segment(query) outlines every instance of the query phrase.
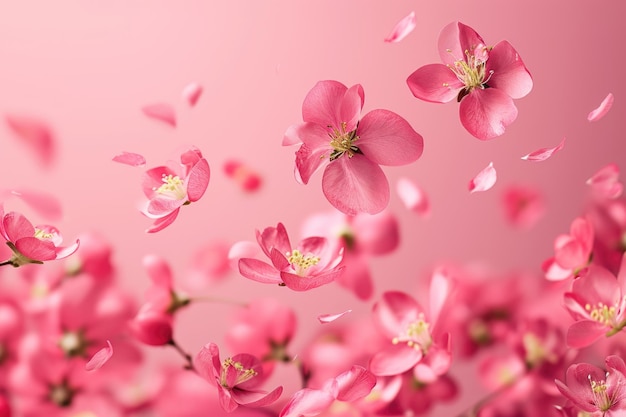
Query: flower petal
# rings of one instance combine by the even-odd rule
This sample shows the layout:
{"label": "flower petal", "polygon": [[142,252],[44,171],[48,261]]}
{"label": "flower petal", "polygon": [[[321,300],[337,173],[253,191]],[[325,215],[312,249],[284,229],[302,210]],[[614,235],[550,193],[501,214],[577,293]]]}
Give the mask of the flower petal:
{"label": "flower petal", "polygon": [[355,215],[363,212],[371,214],[379,213],[388,206],[389,199],[389,186],[386,176],[380,167],[362,155],[356,154],[351,158],[344,155],[335,160],[326,167],[322,180],[323,193],[331,204],[340,211],[348,215]]}
{"label": "flower petal", "polygon": [[111,358],[113,354],[113,350],[111,342],[107,340],[107,346],[101,349],[94,354],[90,360],[86,363],[85,368],[87,371],[91,371],[96,370],[100,368]]}
{"label": "flower petal", "polygon": [[602,168],[586,181],[586,184],[591,186],[596,195],[602,198],[615,199],[621,196],[623,191],[623,184],[618,181],[619,172],[619,168],[616,164],[612,163]]}
{"label": "flower petal", "polygon": [[210,178],[210,170],[209,165],[206,159],[202,158],[190,170],[187,180],[187,195],[190,202],[198,201],[203,195],[207,189]]}
{"label": "flower petal", "polygon": [[594,122],[599,120],[605,116],[612,107],[614,101],[614,97],[612,93],[609,93],[597,108],[593,110],[589,113],[587,118],[589,122]]}
{"label": "flower petal", "polygon": [[322,274],[304,277],[284,271],[280,273],[280,277],[287,287],[295,291],[306,291],[331,283],[343,273],[344,267],[338,267]]}
{"label": "flower petal", "polygon": [[323,324],[328,323],[330,323],[334,321],[351,312],[353,311],[351,309],[337,314],[323,314],[318,316],[317,318],[319,322]]}
{"label": "flower petal", "polygon": [[411,126],[405,119],[393,112],[386,110],[378,109],[367,113],[360,122],[357,131],[359,138],[356,142],[358,147],[369,160],[379,165],[396,166],[408,164],[417,160],[423,153],[423,138]]}
{"label": "flower petal", "polygon": [[154,233],[158,232],[162,230],[174,222],[180,210],[181,209],[177,209],[163,217],[157,218],[154,222],[152,226],[146,229],[146,233]]}
{"label": "flower petal", "polygon": [[461,100],[459,110],[461,122],[468,132],[480,140],[487,140],[500,136],[505,133],[505,128],[509,125],[516,119],[518,112],[511,97],[501,90],[490,88],[483,89],[476,88]]}
{"label": "flower petal", "polygon": [[407,83],[410,90],[415,97],[428,102],[443,103],[449,102],[457,97],[459,90],[465,86],[450,69],[446,65],[438,64],[430,64],[420,67],[407,78]]}
{"label": "flower petal", "polygon": [[411,11],[409,14],[398,22],[396,24],[391,32],[384,40],[386,42],[398,42],[405,38],[409,34],[415,29],[416,25],[416,19],[415,12]]}
{"label": "flower petal", "polygon": [[340,109],[345,95],[348,89],[345,85],[337,81],[330,80],[318,81],[313,88],[308,93],[304,100],[302,108],[302,114],[304,122],[308,122],[325,127],[329,125],[336,127],[340,126],[342,120],[339,120]]}
{"label": "flower petal", "polygon": [[574,323],[570,326],[567,332],[567,338],[566,336],[567,345],[572,348],[579,349],[590,345],[599,339],[608,331],[607,327],[595,321],[589,320],[582,320]]}
{"label": "flower petal", "polygon": [[39,191],[35,191],[23,189],[11,189],[11,194],[19,198],[26,203],[40,215],[48,219],[56,221],[62,219],[62,209],[61,204],[57,198],[51,194]]}
{"label": "flower petal", "polygon": [[251,258],[241,258],[238,263],[239,267],[239,272],[245,277],[252,280],[263,283],[278,284],[282,283],[279,273],[274,267],[262,261]]}
{"label": "flower petal", "polygon": [[338,391],[337,396],[337,400],[347,402],[351,402],[356,401],[367,396],[376,384],[376,376],[364,368],[360,366],[353,365],[349,371],[344,372],[336,377]]}
{"label": "flower petal", "polygon": [[427,196],[423,190],[419,186],[409,179],[401,176],[396,183],[396,191],[400,199],[408,210],[415,212],[421,216],[426,217],[430,214],[430,204]]}
{"label": "flower petal", "polygon": [[262,407],[274,403],[280,396],[283,390],[283,386],[279,386],[270,392],[233,389],[231,392],[233,399],[239,404],[249,407]]}
{"label": "flower petal", "polygon": [[56,145],[54,136],[50,127],[46,122],[36,118],[28,116],[6,115],[5,120],[8,126],[13,133],[28,146],[32,148],[45,168],[49,167],[55,157],[56,149]]}
{"label": "flower petal", "polygon": [[524,97],[532,90],[533,84],[532,78],[518,54],[511,44],[506,41],[500,41],[489,52],[488,59],[485,64],[487,73],[493,71],[491,77],[488,82],[489,87],[498,89],[504,92],[512,98],[517,99]]}
{"label": "flower petal", "polygon": [[296,178],[299,183],[307,184],[311,176],[320,168],[328,163],[332,148],[331,148],[327,129],[319,125],[311,123],[307,123],[297,126],[297,134],[302,144],[296,153]]}
{"label": "flower petal", "polygon": [[173,127],[176,127],[176,117],[175,112],[172,106],[168,104],[164,103],[155,103],[157,104],[146,105],[141,109],[144,114],[148,117],[165,123]]}
{"label": "flower petal", "polygon": [[305,388],[296,392],[285,405],[279,415],[279,417],[310,417],[315,416],[323,412],[332,404],[335,399],[331,392],[324,391]]}
{"label": "flower petal", "polygon": [[438,48],[441,60],[446,64],[453,65],[455,61],[466,61],[466,51],[474,51],[479,45],[484,44],[482,37],[472,28],[462,23],[455,21],[444,27],[440,33],[438,41]]}
{"label": "flower petal", "polygon": [[194,82],[187,85],[183,90],[181,94],[184,100],[192,107],[194,107],[199,99],[203,91],[203,87],[199,84]]}
{"label": "flower petal", "polygon": [[146,164],[146,160],[142,155],[135,153],[123,151],[123,152],[113,157],[112,161],[128,165],[135,167],[139,166],[143,166]]}
{"label": "flower petal", "polygon": [[563,138],[561,142],[555,147],[551,148],[541,148],[526,155],[520,158],[524,160],[535,161],[544,161],[552,156],[554,153],[563,149],[566,138]]}
{"label": "flower petal", "polygon": [[468,186],[470,193],[485,191],[489,190],[495,185],[497,178],[496,170],[493,166],[493,162],[490,162],[488,166],[482,170],[470,181]]}
{"label": "flower petal", "polygon": [[422,359],[422,350],[410,347],[405,344],[396,344],[381,350],[374,354],[369,363],[369,369],[375,376],[388,376],[397,375],[407,371],[415,366]]}
{"label": "flower petal", "polygon": [[16,241],[15,245],[18,251],[25,256],[30,259],[38,261],[45,261],[57,259],[57,255],[55,246],[51,241],[45,240],[41,240],[35,237],[25,237]]}
{"label": "flower petal", "polygon": [[21,214],[16,212],[10,212],[5,214],[2,220],[2,227],[8,241],[15,242],[20,239],[28,237],[33,237],[35,234],[35,228],[27,218]]}

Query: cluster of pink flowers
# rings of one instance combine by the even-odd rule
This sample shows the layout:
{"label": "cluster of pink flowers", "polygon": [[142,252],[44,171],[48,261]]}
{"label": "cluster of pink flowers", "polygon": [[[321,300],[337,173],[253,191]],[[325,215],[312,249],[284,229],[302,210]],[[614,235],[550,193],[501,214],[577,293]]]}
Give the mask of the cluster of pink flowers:
{"label": "cluster of pink flowers", "polygon": [[[363,87],[329,80],[317,82],[303,99],[302,122],[287,128],[281,145],[295,145],[295,178],[306,185],[316,171],[322,170],[322,193],[335,211],[311,214],[303,221],[301,237],[294,246],[283,222],[250,233],[257,241],[237,241],[226,250],[215,250],[215,273],[239,275],[245,285],[274,284],[275,297],[246,300],[218,300],[181,291],[170,263],[176,260],[150,253],[141,260],[150,285],[142,300],[136,300],[119,284],[110,243],[95,234],[85,234],[66,247],[56,226],[34,225],[21,213],[3,211],[8,199],[0,203],[0,232],[9,249],[3,265],[12,265],[20,279],[0,296],[0,416],[118,417],[223,415],[288,417],[315,416],[418,416],[459,398],[460,384],[453,365],[474,360],[479,369],[476,379],[490,392],[459,416],[626,416],[626,345],[618,338],[626,326],[626,206],[616,164],[602,169],[587,182],[596,191],[592,205],[571,222],[570,232],[554,237],[554,254],[542,264],[543,274],[503,274],[446,263],[436,265],[428,272],[429,288],[387,289],[377,296],[370,262],[395,252],[401,242],[398,220],[388,208],[391,192],[383,167],[411,164],[421,158],[425,140],[403,117],[389,110],[374,109],[361,116],[365,101]],[[407,77],[408,87],[415,97],[430,102],[460,101],[460,122],[475,137],[484,141],[502,135],[519,113],[513,101],[529,94],[534,82],[517,52],[506,40],[489,47],[475,30],[457,21],[443,28],[438,42],[442,64],[424,65]],[[196,146],[188,146],[171,162],[144,171],[140,183],[145,199],[139,211],[154,222],[146,231],[154,234],[172,225],[185,205],[200,205],[210,181],[209,161]],[[326,311],[320,302],[318,333],[305,333],[312,325],[281,299],[282,291],[295,291],[314,298],[320,287],[337,284],[366,307],[364,316]],[[205,345],[191,352],[180,343],[176,331],[180,313],[208,300],[229,303],[229,311],[206,319],[229,323],[222,345],[207,331]],[[518,187],[506,195],[507,212],[513,225],[531,227],[543,210],[539,195]],[[230,161],[223,170],[247,192],[255,192],[261,185],[260,177],[244,163]],[[146,346],[168,348],[181,363],[154,367],[146,378]],[[495,167],[491,164],[470,182],[471,191],[487,191],[496,181]],[[176,127],[172,108],[162,105],[144,107],[144,114]],[[414,15],[408,15],[387,39],[398,42],[415,26]],[[136,167],[146,164],[142,155],[124,152],[113,160]],[[402,188],[409,206],[417,207],[418,189],[406,182]],[[203,90],[194,83],[184,93],[193,107]],[[564,145],[531,154],[526,159],[545,160]],[[50,204],[24,195],[39,209]],[[293,343],[297,335],[306,343]]]}

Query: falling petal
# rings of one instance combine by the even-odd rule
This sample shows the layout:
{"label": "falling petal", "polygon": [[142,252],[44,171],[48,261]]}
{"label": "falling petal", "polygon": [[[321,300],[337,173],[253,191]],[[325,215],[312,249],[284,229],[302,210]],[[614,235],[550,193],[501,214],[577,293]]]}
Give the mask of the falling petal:
{"label": "falling petal", "polygon": [[27,116],[6,115],[5,120],[9,128],[25,143],[33,149],[44,166],[49,166],[54,158],[55,148],[55,143],[54,136],[48,124],[39,119]]}
{"label": "falling petal", "polygon": [[19,198],[26,203],[39,214],[49,220],[57,221],[62,218],[62,209],[61,204],[57,198],[50,194],[42,192],[22,189],[12,189],[10,194]]}
{"label": "falling petal", "polygon": [[182,92],[182,96],[184,100],[188,102],[191,107],[195,106],[201,95],[203,91],[203,87],[197,83],[191,83],[186,86]]}
{"label": "falling petal", "polygon": [[613,94],[609,93],[597,108],[591,111],[588,115],[587,119],[591,122],[597,121],[604,117],[608,112],[611,108],[614,100]]}
{"label": "falling petal", "polygon": [[104,347],[94,354],[92,358],[86,363],[85,368],[87,371],[91,371],[96,370],[100,368],[112,357],[113,353],[113,349],[111,344],[109,340],[107,340],[108,346]]}
{"label": "falling petal", "polygon": [[146,165],[146,160],[142,155],[134,153],[124,151],[111,159],[115,162],[117,162],[135,167],[142,166]]}
{"label": "falling petal", "polygon": [[619,169],[617,165],[613,163],[611,163],[601,169],[585,182],[586,184],[592,187],[593,191],[599,196],[604,198],[613,199],[620,197],[623,191],[623,184],[618,181]]}
{"label": "falling petal", "polygon": [[563,138],[561,142],[556,147],[550,148],[542,148],[528,154],[522,157],[521,159],[531,161],[543,161],[551,157],[554,153],[563,149],[566,138]]}
{"label": "falling petal", "polygon": [[147,116],[154,119],[159,120],[163,122],[168,124],[173,127],[176,127],[176,117],[175,112],[172,106],[168,104],[164,103],[158,103],[150,105],[142,107],[142,112]]}
{"label": "falling petal", "polygon": [[488,166],[481,171],[470,181],[468,186],[470,193],[482,191],[486,191],[493,187],[495,183],[497,178],[495,169],[493,166],[493,162],[490,162]]}
{"label": "falling petal", "polygon": [[535,225],[544,215],[546,210],[544,198],[539,189],[531,186],[509,185],[503,194],[502,201],[505,217],[512,226],[522,229],[528,229]]}
{"label": "falling petal", "polygon": [[399,178],[396,187],[397,194],[408,210],[414,211],[422,216],[428,216],[430,213],[430,206],[427,195],[424,192],[417,184],[406,178]]}
{"label": "falling petal", "polygon": [[387,37],[384,41],[389,43],[401,41],[403,39],[415,29],[416,25],[416,19],[415,12],[413,11],[397,23],[391,33]]}
{"label": "falling petal", "polygon": [[259,189],[262,181],[259,175],[241,162],[234,160],[228,160],[223,164],[223,169],[227,176],[234,179],[241,187],[244,191],[253,192]]}
{"label": "falling petal", "polygon": [[349,313],[353,310],[345,310],[347,311],[337,314],[323,314],[318,316],[318,318],[319,322],[323,324],[332,322],[345,315]]}

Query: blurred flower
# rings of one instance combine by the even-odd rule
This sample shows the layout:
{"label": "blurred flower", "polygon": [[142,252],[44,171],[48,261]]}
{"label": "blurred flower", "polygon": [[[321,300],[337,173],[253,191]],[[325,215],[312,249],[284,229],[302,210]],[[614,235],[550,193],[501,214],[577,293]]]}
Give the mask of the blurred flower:
{"label": "blurred flower", "polygon": [[506,219],[512,226],[523,229],[528,229],[535,225],[545,214],[545,204],[543,196],[537,188],[529,186],[517,185],[510,185],[504,191],[502,197],[502,205]]}
{"label": "blurred flower", "polygon": [[516,119],[518,112],[513,100],[524,97],[531,91],[533,84],[532,78],[515,49],[506,41],[502,41],[493,46],[486,46],[481,36],[470,27],[459,22],[452,22],[443,28],[439,36],[438,48],[443,64],[431,64],[420,67],[408,77],[407,83],[414,96],[425,101],[441,103],[449,102],[456,97],[460,104],[460,120],[467,131],[477,138],[483,140],[491,139],[503,134],[506,127]]}
{"label": "blurred flower", "polygon": [[587,218],[583,217],[577,217],[572,223],[570,227],[570,233],[557,236],[554,243],[555,256],[543,262],[542,268],[548,280],[554,281],[558,281],[578,276],[581,272],[590,262],[592,253],[594,238],[594,231],[593,226]]}
{"label": "blurred flower", "polygon": [[336,81],[319,81],[304,99],[302,110],[304,123],[290,127],[285,134],[283,145],[302,144],[296,154],[296,179],[306,185],[313,173],[324,165],[322,184],[323,194],[335,208],[349,215],[365,212],[375,214],[387,207],[390,198],[389,183],[380,165],[399,166],[414,162],[421,156],[423,149],[423,139],[404,118],[388,110],[373,110],[360,119],[360,114],[365,100],[362,86],[358,84],[349,88]]}

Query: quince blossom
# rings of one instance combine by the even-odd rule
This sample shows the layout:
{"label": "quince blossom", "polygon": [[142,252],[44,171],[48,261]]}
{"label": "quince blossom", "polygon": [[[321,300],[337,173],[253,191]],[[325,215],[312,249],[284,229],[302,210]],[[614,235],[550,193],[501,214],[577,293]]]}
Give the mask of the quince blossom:
{"label": "quince blossom", "polygon": [[40,264],[44,261],[63,259],[76,252],[79,246],[79,242],[77,239],[72,245],[65,247],[61,247],[62,237],[59,231],[54,226],[46,225],[33,226],[32,223],[21,214],[16,212],[11,212],[5,213],[1,204],[0,207],[0,234],[6,241],[6,243],[13,252],[13,256],[1,264],[10,264],[16,267],[30,263]]}
{"label": "quince blossom", "polygon": [[314,172],[323,167],[322,189],[325,196],[334,207],[346,214],[353,215],[364,212],[374,215],[387,207],[390,196],[389,183],[380,165],[396,166],[405,165],[415,161],[421,156],[423,149],[423,139],[404,118],[388,110],[372,110],[360,119],[364,98],[363,88],[358,84],[348,88],[339,82],[329,80],[318,82],[307,95],[303,103],[302,111],[304,123],[290,127],[284,135],[283,145],[302,144],[296,154],[296,180],[307,185]]}
{"label": "quince blossom", "polygon": [[336,251],[329,243],[327,239],[322,237],[310,237],[303,240],[295,247],[291,246],[287,232],[283,224],[279,222],[276,227],[268,227],[262,232],[256,231],[257,240],[265,255],[271,260],[271,264],[252,258],[241,258],[238,263],[240,274],[247,278],[264,283],[271,283],[286,286],[295,291],[306,291],[332,282],[342,274],[344,267],[339,266],[343,255],[343,250]]}
{"label": "quince blossom", "polygon": [[235,355],[221,361],[218,346],[212,342],[203,347],[194,360],[194,367],[200,376],[210,382],[214,382],[218,389],[219,401],[223,409],[228,412],[232,412],[240,405],[251,407],[261,407],[275,402],[282,395],[283,387],[279,386],[270,392],[262,391],[255,388],[265,380],[265,377],[261,361],[254,356],[244,353]]}
{"label": "quince blossom", "polygon": [[533,84],[531,76],[515,49],[506,41],[502,41],[493,46],[487,46],[480,35],[472,28],[459,22],[452,22],[443,28],[439,36],[438,47],[442,63],[431,64],[420,67],[408,77],[407,84],[415,97],[428,102],[446,103],[456,98],[460,103],[460,116],[461,122],[467,131],[480,140],[492,139],[503,134],[506,127],[516,119],[518,112],[513,100],[524,97],[531,91]]}
{"label": "quince blossom", "polygon": [[594,237],[594,229],[592,223],[587,219],[583,217],[579,217],[574,220],[570,227],[570,233],[560,235],[555,239],[554,246],[555,256],[545,261],[542,265],[547,280],[554,281],[560,281],[572,277],[577,277],[581,272],[590,262],[593,249]]}
{"label": "quince blossom", "polygon": [[152,168],[145,172],[142,182],[143,191],[148,201],[141,210],[144,215],[155,220],[153,226],[147,229],[148,233],[158,232],[171,224],[176,218],[181,207],[197,201],[202,197],[208,185],[210,177],[210,169],[207,161],[203,158],[200,150],[192,146],[180,155],[180,163]]}
{"label": "quince blossom", "polygon": [[579,363],[571,365],[566,372],[565,383],[559,380],[555,380],[555,384],[560,392],[582,411],[605,417],[614,417],[626,415],[626,365],[620,357],[613,355],[606,357],[605,362],[607,367],[606,371],[587,363]]}

